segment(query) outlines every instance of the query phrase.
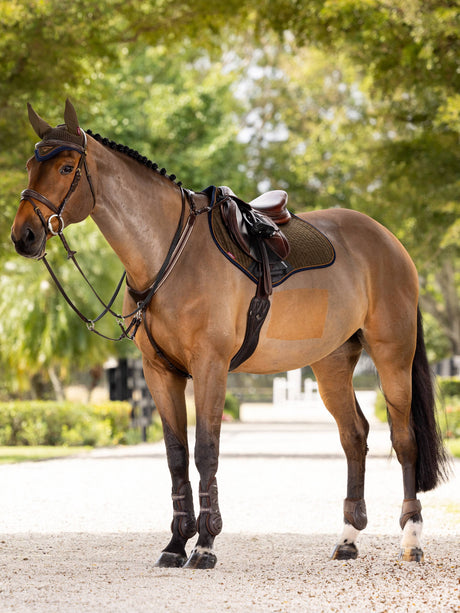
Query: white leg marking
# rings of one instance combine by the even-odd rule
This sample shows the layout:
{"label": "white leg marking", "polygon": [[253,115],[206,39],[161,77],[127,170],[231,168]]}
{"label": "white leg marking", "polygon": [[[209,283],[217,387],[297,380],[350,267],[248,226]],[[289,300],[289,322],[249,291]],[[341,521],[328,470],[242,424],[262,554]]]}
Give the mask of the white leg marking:
{"label": "white leg marking", "polygon": [[420,539],[422,531],[423,523],[421,522],[413,522],[410,518],[406,523],[403,532],[401,543],[401,548],[421,548],[421,543]]}
{"label": "white leg marking", "polygon": [[346,544],[355,543],[360,533],[360,531],[355,528],[350,524],[344,524],[344,528],[341,536],[338,543],[340,545]]}
{"label": "white leg marking", "polygon": [[200,546],[195,546],[192,553],[204,554],[205,553],[213,553],[213,550],[209,548],[205,548]]}

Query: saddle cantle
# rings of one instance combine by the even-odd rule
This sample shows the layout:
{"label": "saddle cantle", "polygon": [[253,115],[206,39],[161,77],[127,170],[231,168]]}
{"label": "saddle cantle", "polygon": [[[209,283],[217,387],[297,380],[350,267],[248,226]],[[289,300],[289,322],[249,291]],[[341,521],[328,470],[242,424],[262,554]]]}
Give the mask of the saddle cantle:
{"label": "saddle cantle", "polygon": [[285,224],[291,219],[291,215],[287,208],[288,194],[282,190],[273,190],[260,195],[249,203],[252,208],[272,219],[278,226]]}

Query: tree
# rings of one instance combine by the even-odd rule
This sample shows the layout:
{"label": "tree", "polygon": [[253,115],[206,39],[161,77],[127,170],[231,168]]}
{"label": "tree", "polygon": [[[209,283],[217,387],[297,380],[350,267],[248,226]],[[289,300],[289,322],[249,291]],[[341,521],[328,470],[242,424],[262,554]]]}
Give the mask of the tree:
{"label": "tree", "polygon": [[[1,285],[0,312],[6,315],[17,297],[16,287],[38,288],[47,278],[37,276],[35,263],[17,263],[8,237],[18,195],[25,184],[24,163],[35,137],[26,119],[25,104],[29,99],[51,124],[61,122],[63,100],[70,95],[77,106],[83,125],[135,148],[178,175],[187,187],[199,189],[211,182],[228,184],[247,200],[268,187],[286,187],[295,210],[343,205],[367,212],[393,230],[412,253],[421,274],[422,304],[436,319],[438,333],[445,335],[442,343],[436,343],[436,352],[458,351],[458,312],[451,307],[459,293],[459,282],[453,271],[458,260],[460,85],[458,3],[436,0],[360,0],[333,2],[280,0],[228,2],[149,0],[142,2],[111,0],[81,0],[68,6],[53,0],[3,3],[0,30],[0,162],[2,169],[0,196]],[[7,336],[0,349],[11,368],[30,369],[34,356],[25,346],[37,347],[45,329],[59,321],[63,331],[79,325],[72,350],[64,357],[105,355],[96,340],[77,342],[80,332],[92,339],[70,312],[46,322],[34,312],[46,306],[49,318],[60,303],[37,292],[35,303],[28,295],[17,309],[16,330],[30,336],[15,344]],[[95,271],[96,282],[110,291],[116,280],[105,271]],[[95,234],[71,230],[83,252]],[[48,358],[56,361],[63,345],[48,346]],[[104,262],[108,252],[102,242],[97,247]],[[77,289],[85,307],[89,298]],[[21,310],[27,323],[21,331]]]}

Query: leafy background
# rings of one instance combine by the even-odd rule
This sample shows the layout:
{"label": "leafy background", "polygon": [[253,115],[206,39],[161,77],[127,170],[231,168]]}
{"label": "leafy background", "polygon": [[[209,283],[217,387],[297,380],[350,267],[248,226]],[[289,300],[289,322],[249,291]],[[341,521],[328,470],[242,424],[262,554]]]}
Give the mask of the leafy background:
{"label": "leafy background", "polygon": [[[69,4],[51,0],[0,0],[0,337],[1,391],[6,396],[37,393],[39,381],[67,381],[76,370],[100,364],[110,355],[133,350],[125,344],[112,345],[90,334],[58,296],[42,265],[17,257],[8,238],[20,191],[28,184],[24,167],[36,138],[26,118],[27,100],[52,126],[62,121],[65,97],[71,97],[83,126],[134,148],[174,173],[189,189],[200,189],[210,184],[226,184],[247,201],[268,188],[286,188],[294,211],[340,206],[360,210],[379,220],[398,236],[410,252],[419,270],[430,358],[436,360],[460,353],[459,178],[460,86],[459,41],[460,15],[458,2],[429,0],[346,0],[298,2],[294,0],[203,1],[142,0],[78,0]],[[110,296],[122,268],[90,220],[69,230],[67,235],[102,294]],[[93,301],[59,256],[63,254],[50,244],[49,252],[64,282],[83,309],[95,309]]]}

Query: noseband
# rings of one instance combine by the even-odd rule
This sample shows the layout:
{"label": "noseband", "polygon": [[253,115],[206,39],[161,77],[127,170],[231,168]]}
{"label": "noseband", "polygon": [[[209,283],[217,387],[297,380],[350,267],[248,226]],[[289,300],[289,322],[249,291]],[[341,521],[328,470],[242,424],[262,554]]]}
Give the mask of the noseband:
{"label": "noseband", "polygon": [[[58,235],[63,238],[62,232],[64,228],[64,223],[62,214],[72,194],[76,189],[82,176],[82,166],[84,170],[93,198],[93,209],[96,202],[94,190],[86,159],[87,151],[87,138],[85,132],[80,129],[83,136],[83,145],[57,140],[47,140],[45,145],[37,144],[35,150],[35,157],[40,162],[47,160],[64,150],[74,150],[80,152],[80,158],[71,184],[67,192],[59,206],[54,205],[50,200],[35,190],[27,188],[21,192],[21,200],[26,200],[31,204],[35,212],[39,218],[46,232],[50,232],[53,235]],[[46,220],[42,212],[32,200],[37,200],[51,210],[53,214]],[[52,221],[55,217],[58,222],[58,228],[56,232],[53,228]],[[45,153],[41,154],[39,149],[46,149]],[[67,248],[66,243],[63,245]]]}

